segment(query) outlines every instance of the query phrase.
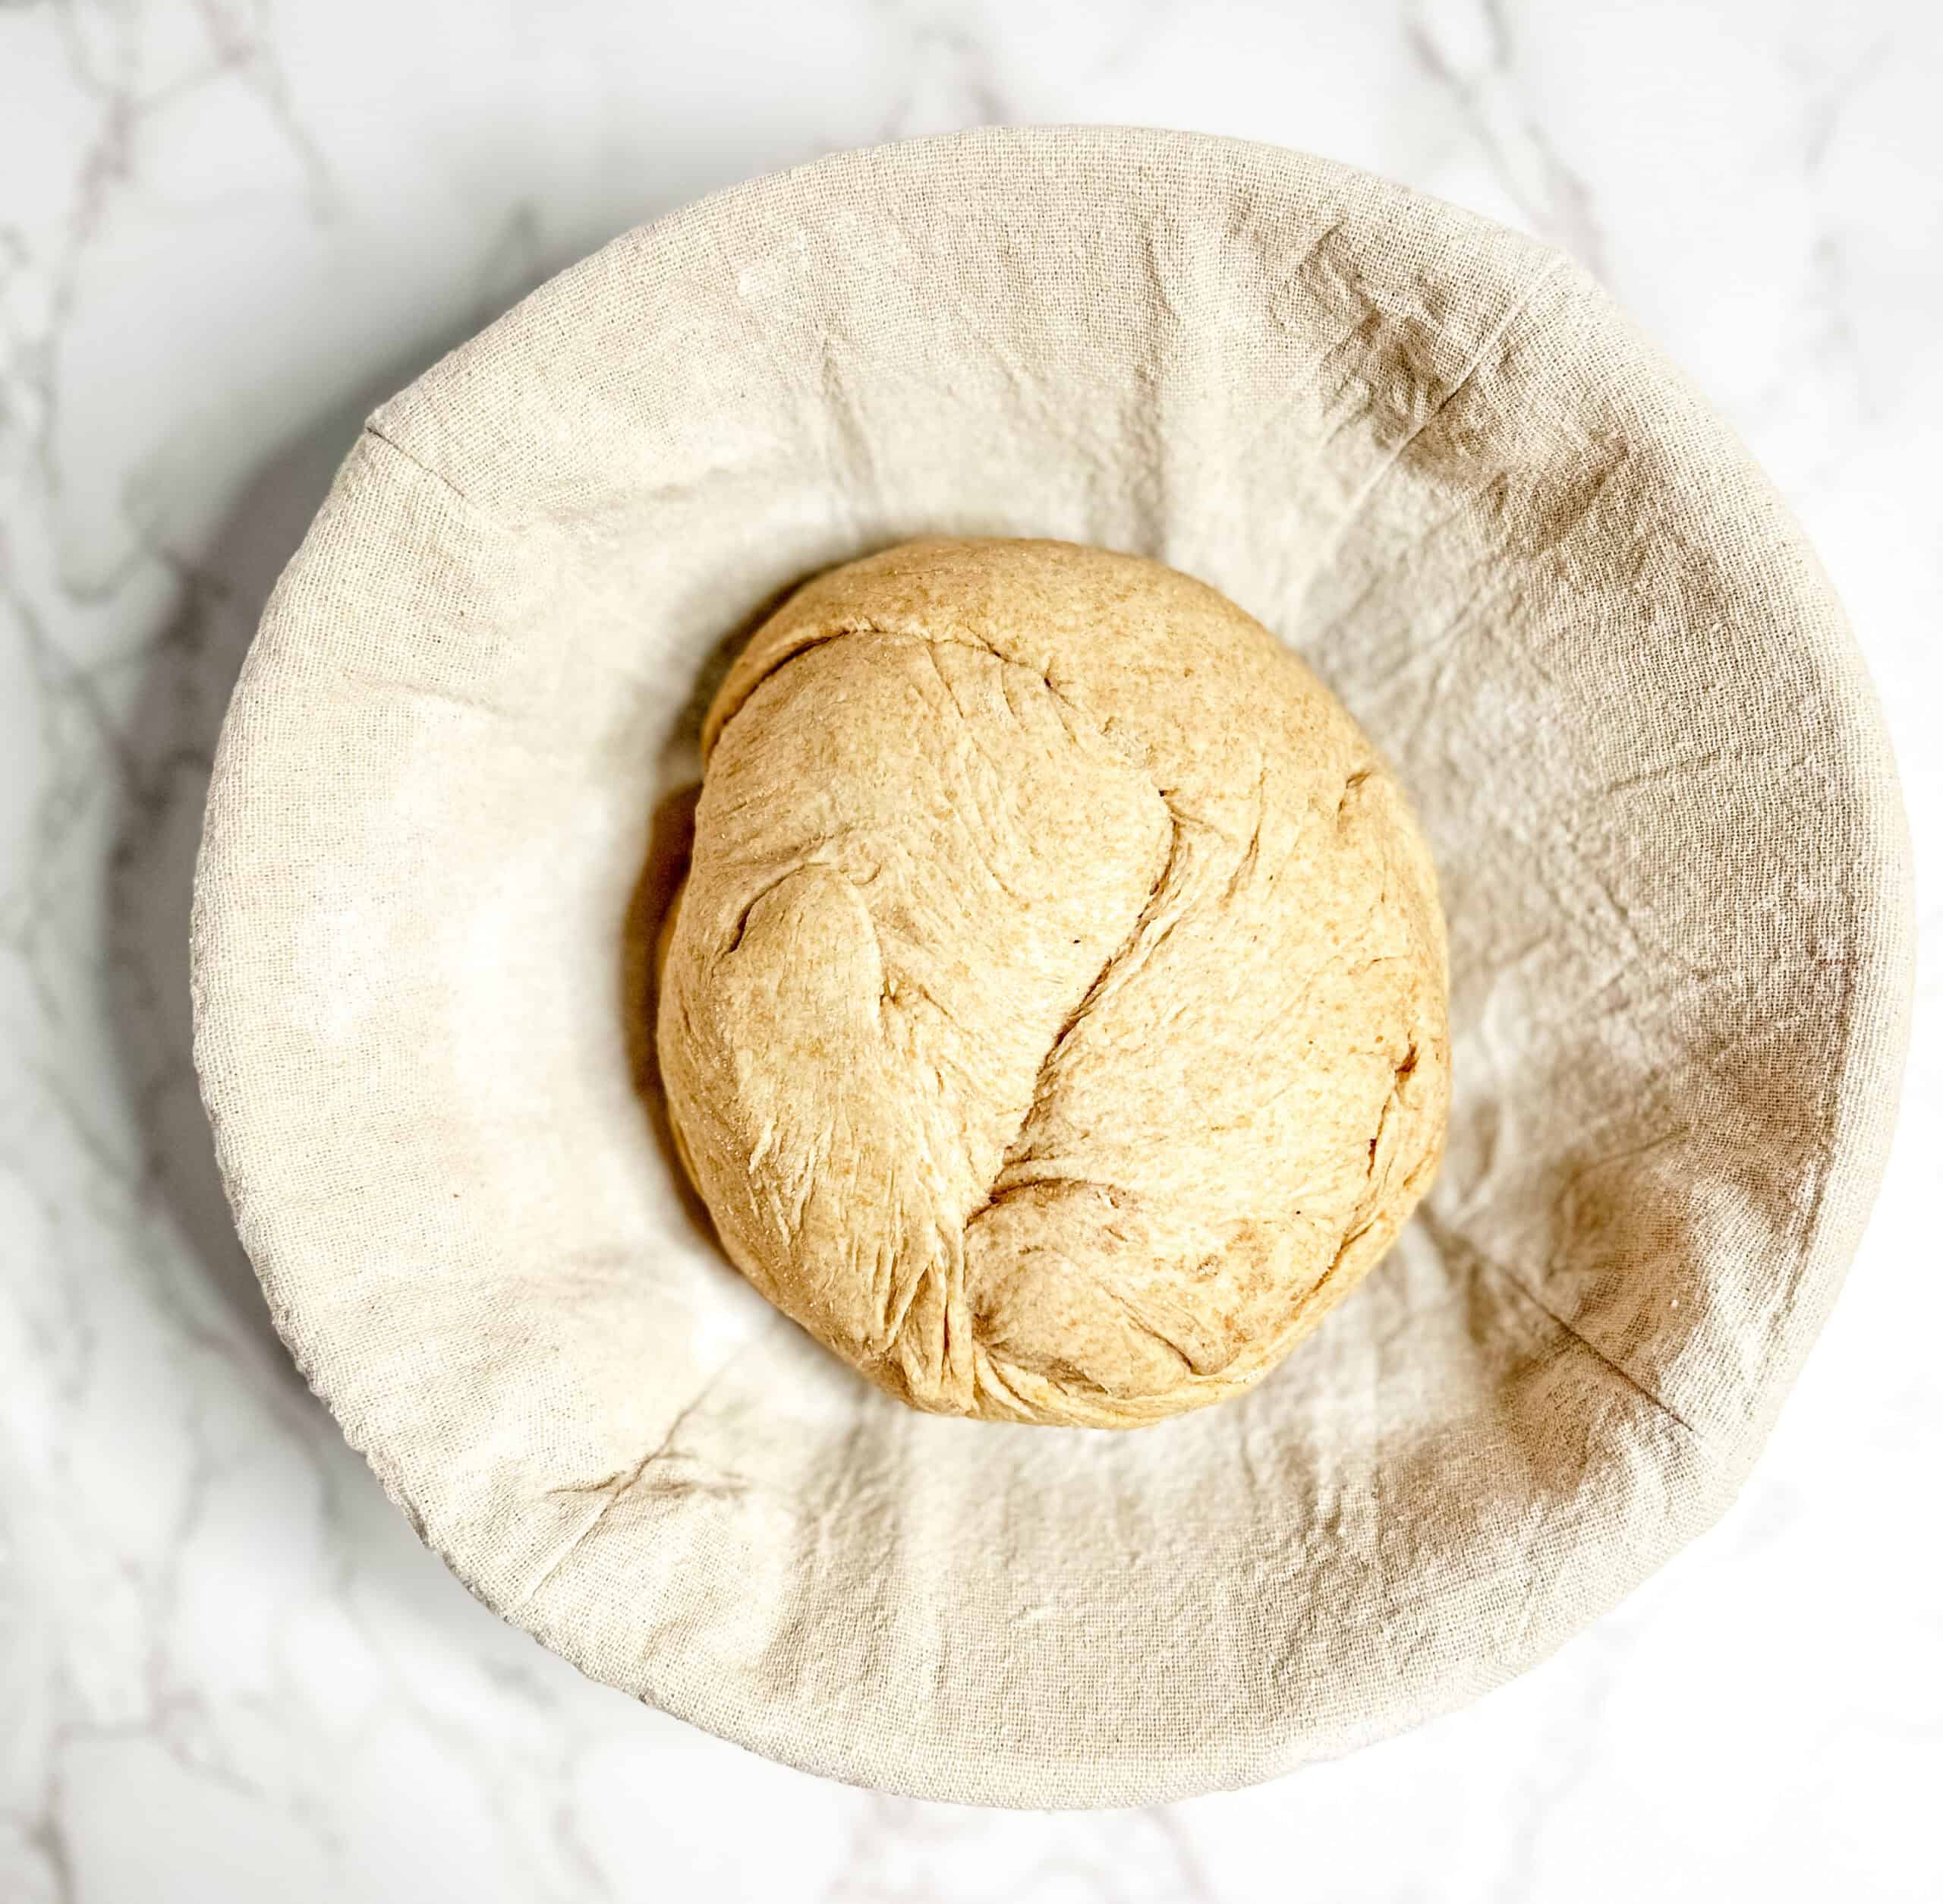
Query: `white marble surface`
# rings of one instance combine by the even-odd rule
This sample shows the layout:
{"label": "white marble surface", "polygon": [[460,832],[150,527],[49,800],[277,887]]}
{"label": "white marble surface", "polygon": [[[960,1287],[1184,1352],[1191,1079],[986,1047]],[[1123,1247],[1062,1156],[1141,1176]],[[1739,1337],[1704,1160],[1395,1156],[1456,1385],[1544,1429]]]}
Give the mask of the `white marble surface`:
{"label": "white marble surface", "polygon": [[[1942,704],[1943,467],[1943,25],[1926,3],[1158,0],[1113,6],[965,1],[4,0],[0,5],[0,1900],[818,1899],[836,1904],[1308,1897],[1354,1900],[1934,1899],[1943,1894],[1943,1541],[1942,1275],[1929,1189],[1943,1143],[1943,768],[1932,730]],[[222,1209],[187,1062],[187,887],[213,736],[254,614],[365,409],[535,281],[619,229],[713,187],[843,145],[994,119],[1141,120],[1260,135],[1368,165],[1557,239],[1587,259],[1737,421],[1810,526],[1857,623],[1900,748],[1929,934],[1900,1148],[1851,1286],[1739,1507],[1624,1609],[1519,1685],[1416,1735],[1258,1791],[1132,1814],[989,1814],[874,1798],[770,1767],[590,1685],[476,1606],[421,1549],[286,1364]]]}

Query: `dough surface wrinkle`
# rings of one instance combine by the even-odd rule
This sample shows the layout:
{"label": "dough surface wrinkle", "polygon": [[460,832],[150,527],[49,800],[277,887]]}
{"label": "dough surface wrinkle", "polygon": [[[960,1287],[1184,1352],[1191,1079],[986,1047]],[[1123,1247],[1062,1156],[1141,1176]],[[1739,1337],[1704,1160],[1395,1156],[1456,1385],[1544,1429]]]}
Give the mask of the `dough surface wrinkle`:
{"label": "dough surface wrinkle", "polygon": [[874,1381],[920,1408],[990,1418],[1101,1426],[1137,1426],[1244,1389],[1271,1368],[1382,1253],[1428,1184],[1441,1149],[1449,1092],[1444,931],[1429,857],[1399,789],[1347,712],[1291,652],[1214,590],[1152,562],[1057,542],[969,539],[911,543],[815,578],[783,603],[733,664],[707,715],[693,861],[666,944],[658,1029],[663,1073],[682,1154],[735,1263],[765,1296]]}

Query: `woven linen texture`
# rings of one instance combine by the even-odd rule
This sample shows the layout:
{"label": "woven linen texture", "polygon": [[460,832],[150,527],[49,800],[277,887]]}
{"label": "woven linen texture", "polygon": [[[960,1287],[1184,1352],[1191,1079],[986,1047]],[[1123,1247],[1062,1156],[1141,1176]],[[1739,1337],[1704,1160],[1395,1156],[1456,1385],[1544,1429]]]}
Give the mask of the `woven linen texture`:
{"label": "woven linen texture", "polygon": [[[423,1535],[480,1598],[594,1675],[756,1750],[826,1774],[925,1796],[1038,1807],[1148,1802],[1257,1780],[1446,1710],[1550,1652],[1719,1515],[1743,1477],[1840,1284],[1885,1156],[1905,1036],[1912,929],[1904,827],[1883,731],[1840,610],[1797,525],[1731,434],[1579,267],[1526,238],[1337,165],[1252,144],[1149,131],[984,131],[850,154],[730,191],[622,238],[542,288],[376,413],[269,604],[234,699],[213,783],[194,925],[198,1065],[240,1231],[297,1362]],[[1456,1103],[1441,1179],[1397,1249],[1317,1335],[1245,1399],[1131,1435],[1014,1428],[918,1416],[868,1389],[752,1295],[698,1225],[638,1090],[628,939],[657,809],[692,772],[698,712],[737,634],[808,571],[934,532],[1052,536],[1153,556],[1214,584],[1295,646],[1348,702],[1409,789],[1439,862],[1450,929]]]}

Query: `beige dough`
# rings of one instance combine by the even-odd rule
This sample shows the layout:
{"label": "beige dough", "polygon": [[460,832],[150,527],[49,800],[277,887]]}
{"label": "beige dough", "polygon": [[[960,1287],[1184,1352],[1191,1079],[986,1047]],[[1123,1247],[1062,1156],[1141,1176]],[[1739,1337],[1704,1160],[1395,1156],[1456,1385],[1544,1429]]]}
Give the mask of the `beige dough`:
{"label": "beige dough", "polygon": [[1380,1257],[1428,1185],[1440,1153],[1449,1097],[1444,938],[1431,864],[1406,802],[1367,739],[1330,693],[1264,629],[1214,590],[1154,563],[1050,541],[915,542],[826,574],[799,590],[753,637],[710,709],[691,868],[666,944],[657,1036],[672,1120],[692,1176],[736,1265],[764,1296],[871,1379],[921,1409],[1025,1422],[1132,1427],[1239,1392],[1273,1367]]}

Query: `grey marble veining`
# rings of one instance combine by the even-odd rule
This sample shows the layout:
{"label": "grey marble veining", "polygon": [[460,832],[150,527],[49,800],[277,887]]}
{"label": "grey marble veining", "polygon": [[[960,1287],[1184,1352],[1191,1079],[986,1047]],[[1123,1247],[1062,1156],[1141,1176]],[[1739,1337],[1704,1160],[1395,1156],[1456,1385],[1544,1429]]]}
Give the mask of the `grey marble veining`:
{"label": "grey marble veining", "polygon": [[[1931,1501],[1943,1459],[1943,1285],[1927,1196],[1943,1136],[1943,768],[1930,731],[1943,699],[1936,470],[1943,462],[1943,25],[1926,5],[1443,0],[1368,5],[812,0],[803,5],[269,0],[5,0],[0,39],[0,1899],[24,1904],[245,1899],[765,1898],[1123,1904],[1294,1895],[1339,1899],[1930,1899],[1943,1893],[1943,1852],[1926,1821],[1943,1781],[1943,1540]],[[1368,165],[1541,234],[1591,264],[1743,430],[1805,519],[1853,615],[1900,749],[1928,932],[1904,1124],[1882,1205],[1849,1289],[1756,1478],[1724,1526],[1548,1666],[1464,1714],[1255,1792],[1131,1814],[988,1814],[871,1796],[771,1767],[590,1684],[478,1607],[415,1541],[276,1344],[221,1199],[188,1060],[187,887],[214,735],[259,607],[367,409],[537,280],[618,231],[717,185],[848,144],[990,120],[1144,121],[1263,136]]]}

